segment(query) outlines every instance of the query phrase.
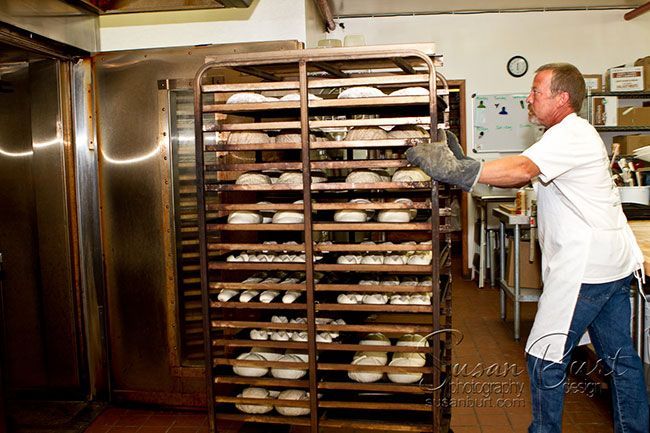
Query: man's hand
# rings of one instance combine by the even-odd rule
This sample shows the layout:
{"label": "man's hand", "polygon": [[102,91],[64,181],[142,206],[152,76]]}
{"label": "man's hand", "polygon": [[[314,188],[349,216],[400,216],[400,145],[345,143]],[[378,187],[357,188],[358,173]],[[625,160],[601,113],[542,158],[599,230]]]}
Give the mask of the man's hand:
{"label": "man's hand", "polygon": [[[435,180],[451,184],[457,185],[467,192],[471,191],[478,180],[482,167],[482,163],[466,157],[458,159],[449,147],[447,141],[447,136],[443,133],[445,140],[441,142],[423,143],[409,149],[405,153],[407,160],[413,164],[418,166]],[[462,157],[462,150],[460,154]]]}

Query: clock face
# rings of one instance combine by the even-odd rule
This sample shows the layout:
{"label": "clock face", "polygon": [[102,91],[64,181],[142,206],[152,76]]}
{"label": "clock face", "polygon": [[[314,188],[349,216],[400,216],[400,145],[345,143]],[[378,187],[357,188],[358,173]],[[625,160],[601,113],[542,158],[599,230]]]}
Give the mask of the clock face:
{"label": "clock face", "polygon": [[520,77],[525,75],[528,69],[528,62],[524,57],[520,56],[514,56],[508,60],[507,65],[507,69],[510,75],[516,77]]}

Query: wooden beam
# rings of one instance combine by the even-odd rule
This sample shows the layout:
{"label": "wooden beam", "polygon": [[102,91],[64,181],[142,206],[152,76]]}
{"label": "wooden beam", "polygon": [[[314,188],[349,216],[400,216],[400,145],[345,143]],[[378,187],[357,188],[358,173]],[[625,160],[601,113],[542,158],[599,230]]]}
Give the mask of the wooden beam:
{"label": "wooden beam", "polygon": [[233,67],[233,69],[239,72],[258,77],[268,81],[282,81],[282,78],[257,68],[251,67]]}
{"label": "wooden beam", "polygon": [[317,7],[322,18],[327,32],[330,32],[336,29],[336,25],[333,19],[331,8],[329,4],[328,0],[314,0]]}
{"label": "wooden beam", "polygon": [[341,78],[346,78],[350,76],[350,75],[333,66],[332,66],[325,62],[312,62],[311,65],[320,69],[334,76]]}
{"label": "wooden beam", "polygon": [[401,58],[396,57],[391,59],[397,66],[405,72],[411,74],[415,74],[417,71],[411,66],[409,62],[402,58]]}
{"label": "wooden beam", "polygon": [[628,21],[633,19],[649,11],[650,11],[650,1],[628,12],[624,15],[624,19]]}

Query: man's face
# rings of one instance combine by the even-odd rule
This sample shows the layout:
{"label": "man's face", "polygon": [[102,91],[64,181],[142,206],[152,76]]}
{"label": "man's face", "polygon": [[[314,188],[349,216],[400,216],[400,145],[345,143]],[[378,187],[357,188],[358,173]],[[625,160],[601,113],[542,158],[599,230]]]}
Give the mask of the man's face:
{"label": "man's face", "polygon": [[558,94],[553,95],[550,89],[553,71],[549,70],[544,70],[535,75],[532,88],[526,100],[528,104],[529,116],[529,120],[533,123],[540,124],[547,127],[554,126],[558,107]]}

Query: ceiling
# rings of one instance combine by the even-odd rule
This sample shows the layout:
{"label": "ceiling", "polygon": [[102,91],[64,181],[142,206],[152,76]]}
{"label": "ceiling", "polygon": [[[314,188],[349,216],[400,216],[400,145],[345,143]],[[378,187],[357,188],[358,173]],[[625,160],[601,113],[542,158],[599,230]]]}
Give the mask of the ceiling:
{"label": "ceiling", "polygon": [[328,0],[334,17],[375,16],[425,14],[452,13],[490,12],[503,11],[543,10],[614,8],[635,8],[645,3],[647,0],[459,0],[453,1],[445,0],[402,0],[398,1],[388,0]]}

